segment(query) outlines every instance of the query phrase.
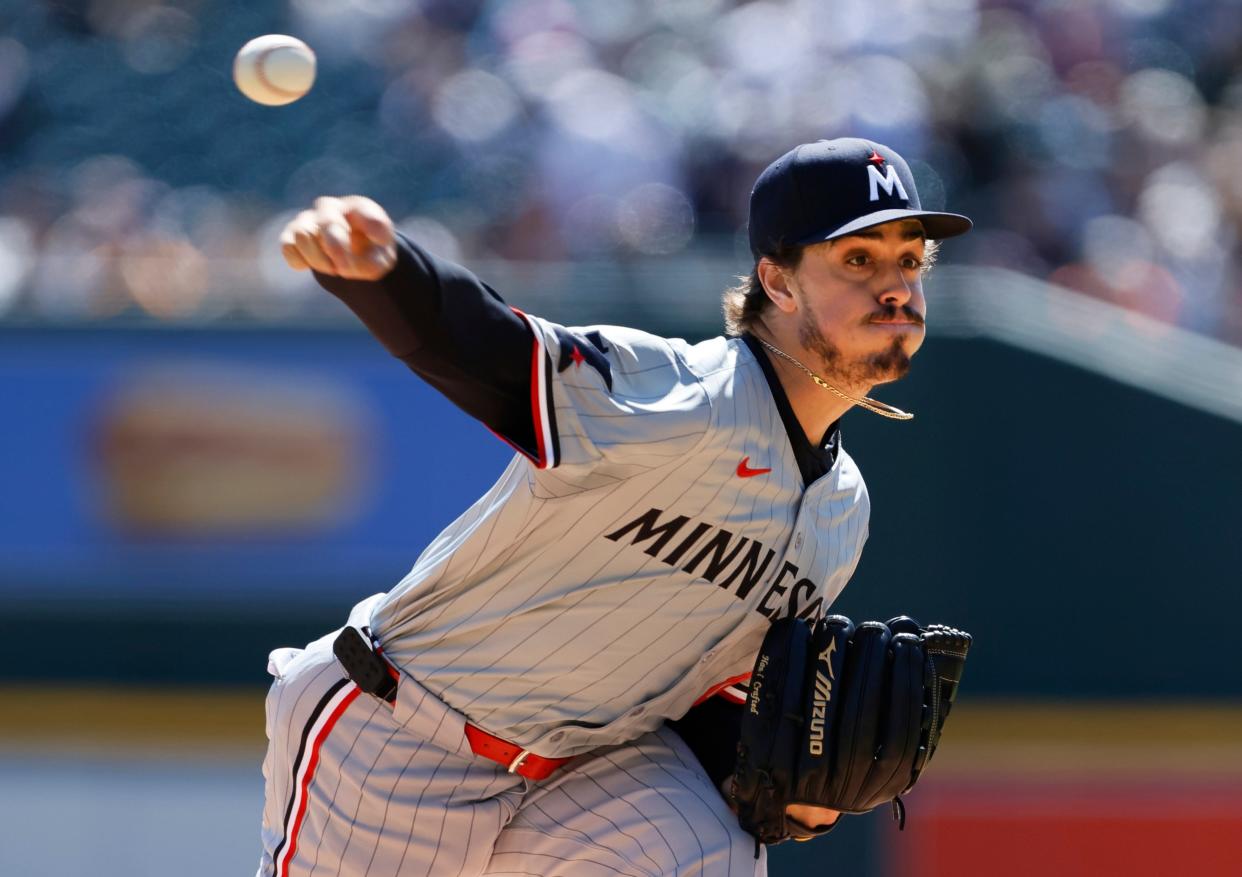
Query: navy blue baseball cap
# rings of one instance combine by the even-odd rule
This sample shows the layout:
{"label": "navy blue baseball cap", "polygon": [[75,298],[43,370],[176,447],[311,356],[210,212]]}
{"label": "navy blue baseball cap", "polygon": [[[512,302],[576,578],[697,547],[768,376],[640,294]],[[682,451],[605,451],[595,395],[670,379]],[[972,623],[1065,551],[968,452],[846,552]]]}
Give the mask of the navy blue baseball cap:
{"label": "navy blue baseball cap", "polygon": [[896,151],[880,144],[858,138],[840,138],[799,145],[769,165],[757,179],[750,198],[749,237],[751,250],[756,260],[785,246],[799,246],[830,240],[890,221],[909,218],[921,220],[928,238],[938,240],[963,234],[972,228],[971,220],[959,214],[922,210],[910,167]]}

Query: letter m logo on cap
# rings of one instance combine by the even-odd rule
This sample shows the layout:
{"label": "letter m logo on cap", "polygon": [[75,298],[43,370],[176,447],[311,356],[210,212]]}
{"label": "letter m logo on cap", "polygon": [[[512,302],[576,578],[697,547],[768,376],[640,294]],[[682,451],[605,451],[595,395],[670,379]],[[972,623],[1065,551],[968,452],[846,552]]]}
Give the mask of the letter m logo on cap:
{"label": "letter m logo on cap", "polygon": [[882,187],[888,196],[892,197],[895,188],[900,198],[908,202],[909,198],[900,179],[897,174],[896,168],[891,164],[886,165],[883,175],[874,164],[867,164],[867,170],[869,179],[870,201],[874,202],[879,200],[879,188]]}

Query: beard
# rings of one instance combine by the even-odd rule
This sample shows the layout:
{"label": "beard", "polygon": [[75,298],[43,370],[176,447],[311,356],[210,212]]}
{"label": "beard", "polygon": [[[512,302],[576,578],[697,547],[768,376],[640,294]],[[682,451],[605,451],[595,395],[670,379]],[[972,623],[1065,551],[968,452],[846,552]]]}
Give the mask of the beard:
{"label": "beard", "polygon": [[874,385],[896,381],[905,376],[910,368],[911,358],[903,346],[904,335],[895,336],[885,349],[858,358],[846,359],[838,347],[831,342],[822,332],[809,311],[804,311],[799,328],[799,340],[804,349],[811,351],[820,358],[824,379],[846,388],[861,388],[863,392]]}

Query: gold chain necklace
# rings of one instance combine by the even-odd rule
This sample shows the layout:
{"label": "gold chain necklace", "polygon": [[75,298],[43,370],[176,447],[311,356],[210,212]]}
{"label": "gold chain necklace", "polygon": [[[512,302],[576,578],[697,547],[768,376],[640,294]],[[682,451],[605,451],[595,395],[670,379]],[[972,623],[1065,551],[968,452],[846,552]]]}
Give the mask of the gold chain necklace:
{"label": "gold chain necklace", "polygon": [[897,420],[911,420],[914,415],[882,402],[867,397],[855,398],[834,387],[799,361],[762,338],[755,336],[764,347],[798,367],[808,375],[818,386],[831,392],[844,400],[884,417]]}

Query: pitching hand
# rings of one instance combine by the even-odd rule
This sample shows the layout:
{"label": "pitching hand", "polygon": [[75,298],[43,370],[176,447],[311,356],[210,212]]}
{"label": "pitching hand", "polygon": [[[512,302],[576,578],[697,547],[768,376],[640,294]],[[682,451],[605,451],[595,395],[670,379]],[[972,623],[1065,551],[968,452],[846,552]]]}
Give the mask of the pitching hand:
{"label": "pitching hand", "polygon": [[396,263],[397,253],[392,220],[378,203],[364,196],[318,197],[312,209],[303,211],[287,224],[280,237],[283,256],[290,267],[296,270],[312,269],[320,273],[355,280],[378,280],[388,273]]}

